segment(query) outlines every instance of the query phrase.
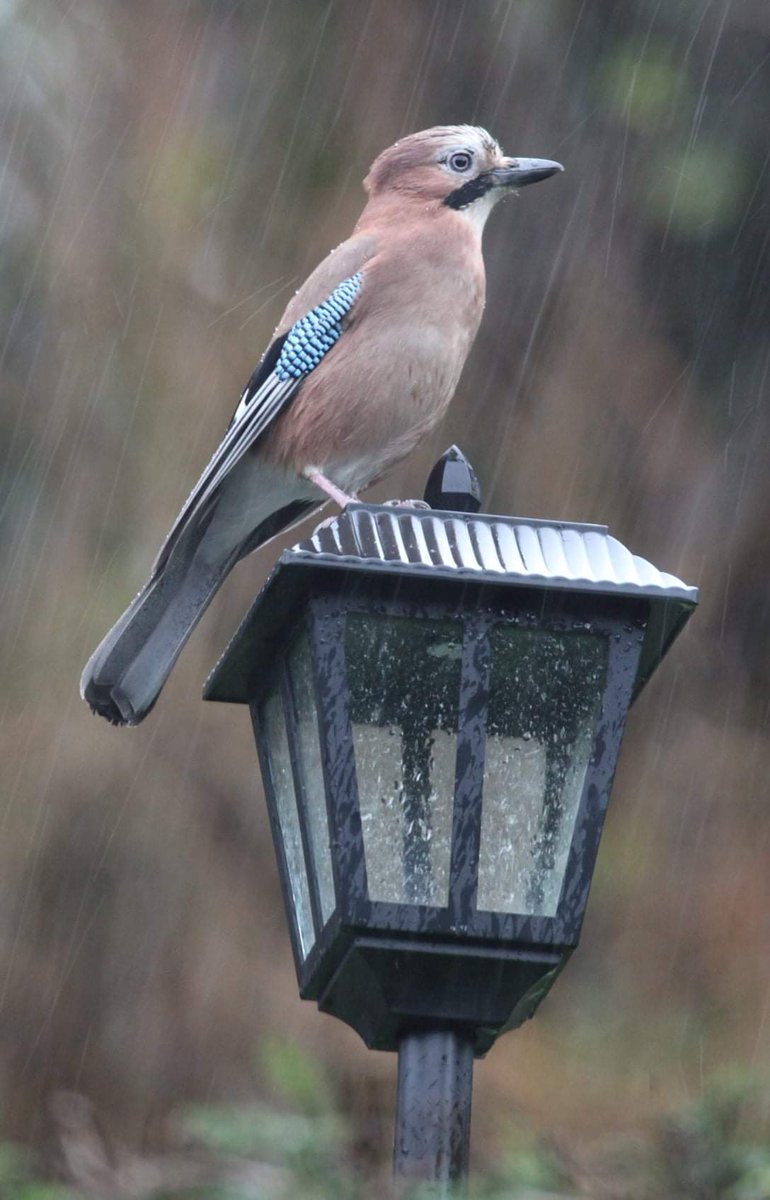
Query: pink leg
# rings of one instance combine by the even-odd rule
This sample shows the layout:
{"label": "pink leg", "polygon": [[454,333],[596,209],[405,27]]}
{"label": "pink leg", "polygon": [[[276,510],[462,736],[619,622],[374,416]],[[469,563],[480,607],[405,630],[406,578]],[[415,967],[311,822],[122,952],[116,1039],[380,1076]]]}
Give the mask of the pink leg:
{"label": "pink leg", "polygon": [[313,470],[304,472],[305,477],[322,491],[341,508],[344,509],[348,504],[357,502],[357,497],[348,494],[336,487],[336,485],[319,472]]}

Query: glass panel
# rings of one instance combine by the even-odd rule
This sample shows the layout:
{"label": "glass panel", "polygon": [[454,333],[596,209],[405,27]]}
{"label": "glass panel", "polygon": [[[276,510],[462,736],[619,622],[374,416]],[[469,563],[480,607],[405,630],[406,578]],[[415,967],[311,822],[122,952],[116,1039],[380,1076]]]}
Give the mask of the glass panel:
{"label": "glass panel", "polygon": [[292,647],[289,665],[297,723],[297,751],[304,795],[310,845],[319,893],[322,920],[325,925],[335,908],[335,899],[328,818],[325,791],[310,650],[307,634],[303,632]]}
{"label": "glass panel", "polygon": [[346,655],[356,769],[370,900],[444,907],[448,905],[458,712],[462,647],[462,624],[457,621],[383,617],[373,614],[349,614],[346,623]]}
{"label": "glass panel", "polygon": [[609,642],[602,635],[524,630],[497,624],[490,634],[492,668],[484,770],[477,907],[481,910],[547,916],[556,914],[603,694]]}
{"label": "glass panel", "polygon": [[273,795],[281,834],[290,890],[302,955],[306,957],[315,940],[307,874],[303,851],[283,707],[280,692],[275,691],[261,708],[260,720],[267,756]]}

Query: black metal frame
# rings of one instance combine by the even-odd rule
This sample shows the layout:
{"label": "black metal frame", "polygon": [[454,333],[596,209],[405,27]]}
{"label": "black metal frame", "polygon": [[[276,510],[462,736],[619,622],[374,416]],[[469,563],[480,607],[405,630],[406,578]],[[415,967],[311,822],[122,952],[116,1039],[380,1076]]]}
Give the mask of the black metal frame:
{"label": "black metal frame", "polygon": [[[372,1047],[395,1049],[404,1031],[441,1022],[471,1031],[476,1053],[483,1053],[502,1031],[530,1016],[577,944],[622,735],[640,655],[648,607],[644,600],[462,580],[443,582],[441,601],[423,579],[314,569],[303,620],[310,642],[336,897],[336,911],[322,927],[318,883],[310,850],[288,665],[288,642],[298,629],[297,614],[289,614],[282,636],[274,637],[265,656],[280,679],[316,937],[307,958],[302,955],[257,702],[250,702],[282,884],[292,925],[292,941],[301,993],[355,1027]],[[582,629],[609,639],[606,683],[557,913],[552,918],[481,912],[475,910],[486,716],[490,674],[489,633],[499,623],[557,632],[573,630],[577,621]],[[346,615],[353,612],[405,617],[462,619],[464,627],[449,908],[389,904],[369,900],[349,707],[344,637]],[[265,660],[259,673],[261,697],[265,696]]]}

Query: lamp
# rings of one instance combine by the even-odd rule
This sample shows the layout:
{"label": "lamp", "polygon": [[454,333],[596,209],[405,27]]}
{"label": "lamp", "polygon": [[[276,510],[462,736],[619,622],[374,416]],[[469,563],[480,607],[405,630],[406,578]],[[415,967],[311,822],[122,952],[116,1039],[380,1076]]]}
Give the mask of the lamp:
{"label": "lamp", "polygon": [[[531,1016],[578,942],[627,710],[694,609],[698,592],[627,551],[603,526],[477,514],[476,478],[458,450],[451,448],[433,471],[427,494],[434,504],[451,494],[454,511],[357,503],[283,555],[206,686],[206,698],[250,705],[302,995],[355,1028],[371,1048],[401,1050],[403,1100],[416,1050],[435,1043],[434,1068],[467,1075],[466,1142],[472,1056],[485,1053],[500,1034]],[[448,1178],[462,1172],[455,1152]]]}

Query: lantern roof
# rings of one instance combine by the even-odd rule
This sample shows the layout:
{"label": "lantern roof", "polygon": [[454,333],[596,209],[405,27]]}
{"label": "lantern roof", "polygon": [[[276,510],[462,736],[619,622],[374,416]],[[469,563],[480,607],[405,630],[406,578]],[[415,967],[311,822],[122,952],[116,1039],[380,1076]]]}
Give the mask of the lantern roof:
{"label": "lantern roof", "polygon": [[633,696],[637,695],[698,603],[698,589],[633,554],[602,525],[446,511],[396,504],[351,504],[336,518],[322,523],[309,538],[284,551],[241,626],[209,678],[204,693],[206,699],[248,702],[249,666],[255,646],[273,633],[263,626],[278,598],[283,611],[304,593],[308,567],[329,571],[395,575],[609,596],[648,600],[650,613]]}

